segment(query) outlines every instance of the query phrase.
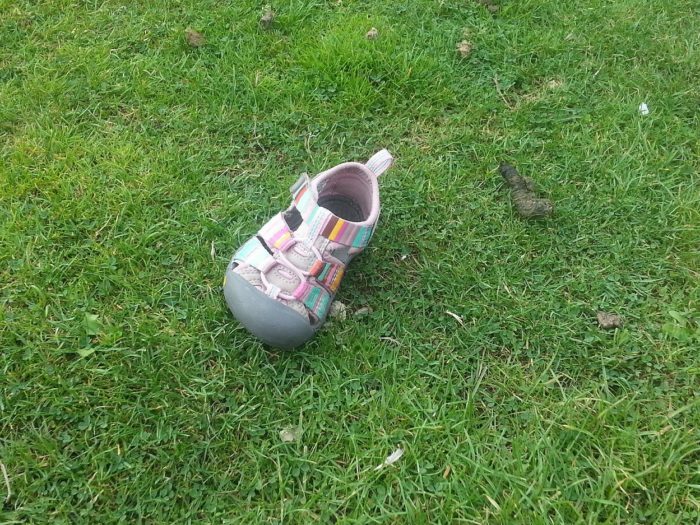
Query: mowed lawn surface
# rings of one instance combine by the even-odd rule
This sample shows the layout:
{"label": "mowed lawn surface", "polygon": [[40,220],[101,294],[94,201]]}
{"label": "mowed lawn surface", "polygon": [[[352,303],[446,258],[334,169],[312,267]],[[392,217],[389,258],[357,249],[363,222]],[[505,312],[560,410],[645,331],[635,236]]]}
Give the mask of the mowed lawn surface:
{"label": "mowed lawn surface", "polygon": [[[562,523],[697,523],[700,519],[700,175],[700,8],[694,0],[505,0],[493,8],[471,1],[280,1],[271,6],[278,15],[268,30],[259,26],[264,4],[250,1],[0,1],[0,468],[0,523]],[[298,177],[346,160],[364,160],[386,146],[398,160],[381,181],[384,213],[370,249],[352,265],[337,298],[348,307],[348,319],[331,321],[304,349],[285,354],[265,348],[238,325],[224,303],[220,285],[229,257],[267,218],[289,204],[288,188]],[[554,218],[530,223],[517,217],[496,168],[510,161],[556,203]],[[594,320],[598,309],[620,314],[626,321],[620,330],[602,331]],[[391,467],[374,469],[399,446],[405,455]],[[204,44],[193,48],[184,37],[188,27],[203,34]],[[297,426],[297,441],[284,443],[279,432]],[[472,46],[465,58],[456,49],[463,40]]]}

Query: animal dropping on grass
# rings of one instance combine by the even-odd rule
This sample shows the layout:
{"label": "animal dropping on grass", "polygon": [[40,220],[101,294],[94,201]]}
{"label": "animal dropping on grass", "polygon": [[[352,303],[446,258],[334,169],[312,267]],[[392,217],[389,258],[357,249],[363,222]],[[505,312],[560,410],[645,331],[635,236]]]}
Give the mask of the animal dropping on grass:
{"label": "animal dropping on grass", "polygon": [[520,217],[528,219],[537,219],[551,216],[554,210],[552,202],[548,199],[538,197],[536,193],[536,189],[533,181],[527,177],[521,176],[518,172],[515,167],[506,163],[502,163],[499,168],[501,174],[506,183],[510,187],[513,202],[517,212]]}

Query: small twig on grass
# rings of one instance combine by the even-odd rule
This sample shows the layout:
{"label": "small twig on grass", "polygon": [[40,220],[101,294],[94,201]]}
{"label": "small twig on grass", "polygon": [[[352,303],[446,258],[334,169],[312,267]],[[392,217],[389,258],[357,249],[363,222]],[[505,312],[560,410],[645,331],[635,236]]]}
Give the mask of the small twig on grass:
{"label": "small twig on grass", "polygon": [[1,461],[0,463],[0,469],[2,472],[4,480],[7,490],[7,494],[5,500],[6,502],[10,500],[12,494],[11,489],[9,477],[5,466]]}
{"label": "small twig on grass", "polygon": [[464,322],[462,318],[458,315],[448,310],[446,310],[445,313],[449,315],[455,319],[459,324],[463,326],[464,324]]}

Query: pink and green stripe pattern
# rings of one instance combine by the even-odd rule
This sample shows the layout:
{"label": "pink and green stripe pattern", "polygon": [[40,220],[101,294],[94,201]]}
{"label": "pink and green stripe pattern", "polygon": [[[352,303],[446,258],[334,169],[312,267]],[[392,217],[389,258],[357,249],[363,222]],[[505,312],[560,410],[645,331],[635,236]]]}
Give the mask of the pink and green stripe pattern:
{"label": "pink and green stripe pattern", "polygon": [[320,261],[316,261],[312,266],[309,273],[316,278],[317,282],[323,285],[333,293],[336,292],[342,279],[344,272],[344,268],[341,264],[336,264]]}
{"label": "pink and green stripe pattern", "polygon": [[294,296],[303,303],[311,311],[320,318],[325,318],[332,299],[331,294],[319,286],[313,286],[307,282],[303,282],[294,293]]}

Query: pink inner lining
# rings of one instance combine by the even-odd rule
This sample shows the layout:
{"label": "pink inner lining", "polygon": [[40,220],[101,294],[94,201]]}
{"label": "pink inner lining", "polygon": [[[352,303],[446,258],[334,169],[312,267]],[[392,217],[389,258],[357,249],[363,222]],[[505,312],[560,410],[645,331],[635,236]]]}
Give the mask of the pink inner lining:
{"label": "pink inner lining", "polygon": [[362,220],[353,222],[370,224],[375,222],[379,212],[379,198],[377,182],[374,176],[365,165],[353,162],[347,162],[339,165],[322,174],[314,181],[318,195],[319,200],[325,197],[339,196],[349,199],[358,206],[362,214]]}

